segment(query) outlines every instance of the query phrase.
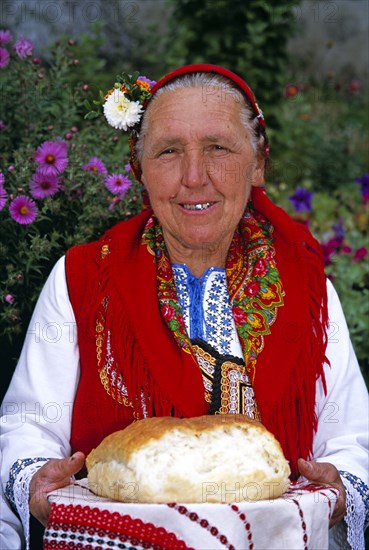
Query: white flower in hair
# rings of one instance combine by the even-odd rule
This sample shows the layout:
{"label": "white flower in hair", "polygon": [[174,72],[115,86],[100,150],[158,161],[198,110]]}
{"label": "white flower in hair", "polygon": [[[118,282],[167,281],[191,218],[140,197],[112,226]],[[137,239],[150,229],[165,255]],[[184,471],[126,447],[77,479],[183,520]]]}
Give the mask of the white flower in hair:
{"label": "white flower in hair", "polygon": [[131,127],[138,123],[142,115],[144,109],[143,108],[138,101],[132,101],[127,98],[124,92],[117,88],[110,93],[103,106],[104,115],[110,125],[117,129],[127,131],[128,127]]}

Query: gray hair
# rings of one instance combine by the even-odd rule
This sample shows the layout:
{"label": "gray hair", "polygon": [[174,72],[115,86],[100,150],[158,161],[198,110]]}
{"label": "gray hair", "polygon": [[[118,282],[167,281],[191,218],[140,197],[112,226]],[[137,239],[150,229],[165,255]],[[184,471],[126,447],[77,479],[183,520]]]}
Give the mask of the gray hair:
{"label": "gray hair", "polygon": [[203,93],[204,99],[210,93],[209,88],[217,88],[221,90],[222,94],[227,94],[234,98],[236,102],[241,104],[240,120],[242,124],[248,132],[251,144],[255,153],[261,157],[265,157],[266,136],[260,125],[259,120],[245,96],[237,86],[233,84],[231,80],[221,75],[213,73],[201,72],[186,74],[171,81],[158,90],[151,99],[147,108],[143,115],[141,127],[135,149],[139,161],[142,162],[144,143],[144,138],[148,130],[149,122],[148,122],[151,105],[163,94],[168,91],[172,91],[185,88],[200,87],[203,89]]}

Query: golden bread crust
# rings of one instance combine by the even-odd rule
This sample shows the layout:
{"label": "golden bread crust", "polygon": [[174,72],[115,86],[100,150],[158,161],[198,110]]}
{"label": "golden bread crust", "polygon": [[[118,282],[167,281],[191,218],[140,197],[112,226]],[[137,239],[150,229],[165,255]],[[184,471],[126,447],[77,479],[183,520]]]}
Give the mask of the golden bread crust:
{"label": "golden bread crust", "polygon": [[290,469],[277,440],[261,423],[241,415],[210,415],[191,418],[157,417],[140,420],[106,437],[99,446],[91,451],[86,460],[90,488],[97,494],[120,501],[137,502],[233,502],[277,498],[288,488]]}

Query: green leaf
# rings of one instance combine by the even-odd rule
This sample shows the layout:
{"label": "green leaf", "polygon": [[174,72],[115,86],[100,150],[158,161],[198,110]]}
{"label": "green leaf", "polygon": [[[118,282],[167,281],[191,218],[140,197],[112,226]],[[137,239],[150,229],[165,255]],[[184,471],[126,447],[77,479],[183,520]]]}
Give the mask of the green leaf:
{"label": "green leaf", "polygon": [[84,118],[86,120],[91,120],[96,118],[99,117],[99,113],[98,113],[95,111],[91,111],[85,115]]}

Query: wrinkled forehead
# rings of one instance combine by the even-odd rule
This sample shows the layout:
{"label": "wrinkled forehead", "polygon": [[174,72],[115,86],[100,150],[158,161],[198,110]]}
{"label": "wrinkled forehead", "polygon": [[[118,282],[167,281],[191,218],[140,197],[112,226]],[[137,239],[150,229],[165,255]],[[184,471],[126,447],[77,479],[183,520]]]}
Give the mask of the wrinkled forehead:
{"label": "wrinkled forehead", "polygon": [[221,85],[193,85],[195,86],[172,89],[162,89],[156,98],[152,99],[144,115],[144,120],[143,127],[146,133],[151,130],[159,124],[167,126],[175,122],[182,122],[184,124],[191,124],[198,123],[202,120],[208,124],[231,124],[239,121],[241,113],[241,108],[245,105],[245,101],[240,94],[235,93]]}

